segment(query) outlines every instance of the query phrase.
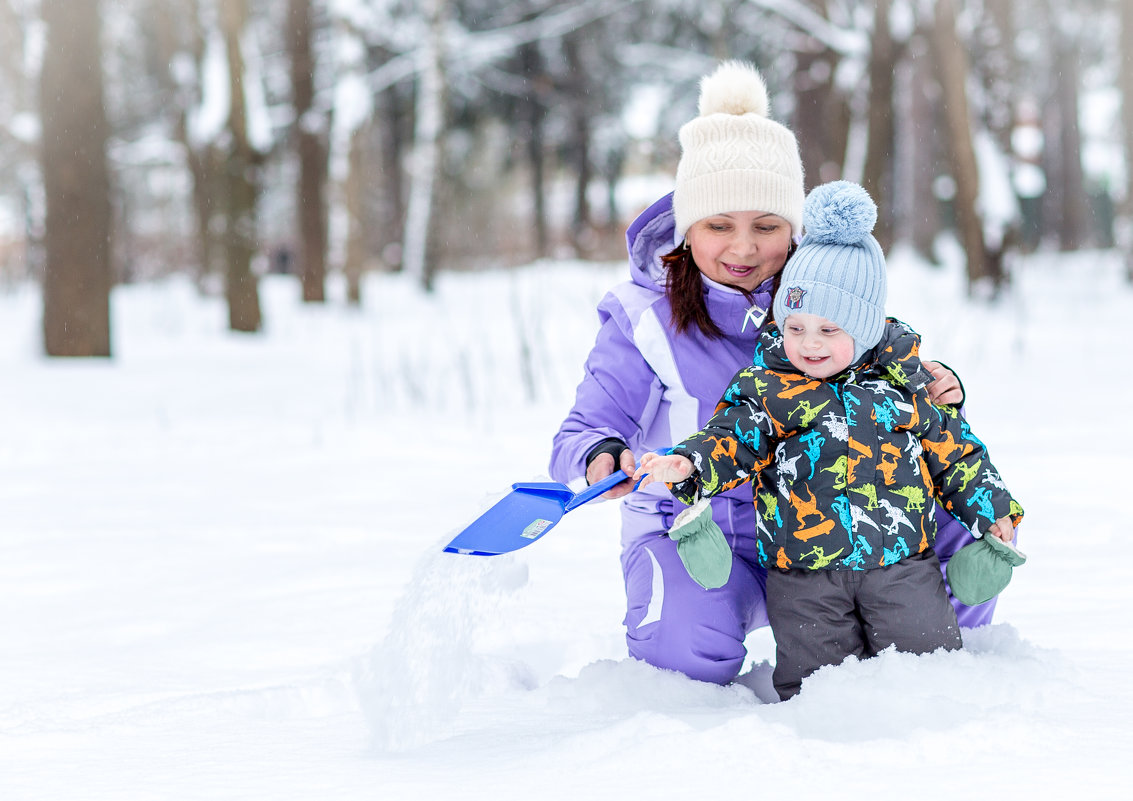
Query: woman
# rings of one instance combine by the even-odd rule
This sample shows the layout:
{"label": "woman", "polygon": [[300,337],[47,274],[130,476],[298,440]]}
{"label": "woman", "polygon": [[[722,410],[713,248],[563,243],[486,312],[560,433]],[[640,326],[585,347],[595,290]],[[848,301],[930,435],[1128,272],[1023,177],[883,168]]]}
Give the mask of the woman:
{"label": "woman", "polygon": [[[752,66],[730,61],[702,80],[698,116],[680,129],[682,152],[673,192],[643,212],[627,231],[632,280],[614,288],[599,304],[600,329],[573,407],[554,439],[550,468],[551,477],[579,488],[612,474],[616,466],[633,474],[636,454],[669,447],[701,428],[736,371],[749,363],[779,275],[800,237],[804,190],[801,162],[795,137],[787,128],[768,118],[767,89]],[[627,595],[626,630],[630,655],[661,668],[674,669],[700,680],[727,684],[740,673],[746,653],[743,642],[749,632],[768,623],[765,608],[765,572],[757,566],[752,481],[712,499],[713,517],[727,537],[735,559],[726,585],[707,591],[690,578],[666,533],[681,508],[664,486],[651,485],[631,494],[632,484],[628,479],[606,495],[622,499],[622,563]],[[940,514],[937,549],[943,563],[972,536],[953,518]],[[959,403],[963,397],[958,380],[941,365],[926,363],[938,378],[930,390],[938,403]],[[977,608],[955,606],[962,627],[989,623],[994,601]]]}

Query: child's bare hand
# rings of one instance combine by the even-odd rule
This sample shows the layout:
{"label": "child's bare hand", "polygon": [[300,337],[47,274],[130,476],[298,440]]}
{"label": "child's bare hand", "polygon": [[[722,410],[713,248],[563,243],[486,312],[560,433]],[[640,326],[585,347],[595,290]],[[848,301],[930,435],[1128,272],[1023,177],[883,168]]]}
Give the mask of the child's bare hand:
{"label": "child's bare hand", "polygon": [[996,521],[989,529],[986,534],[994,536],[1004,542],[1011,543],[1014,538],[1014,527],[1009,517],[1003,517]]}
{"label": "child's bare hand", "polygon": [[685,457],[677,455],[664,456],[654,453],[647,453],[642,458],[640,465],[634,474],[634,481],[640,480],[642,487],[658,481],[666,483],[673,483],[680,482],[686,479],[693,473],[693,463]]}

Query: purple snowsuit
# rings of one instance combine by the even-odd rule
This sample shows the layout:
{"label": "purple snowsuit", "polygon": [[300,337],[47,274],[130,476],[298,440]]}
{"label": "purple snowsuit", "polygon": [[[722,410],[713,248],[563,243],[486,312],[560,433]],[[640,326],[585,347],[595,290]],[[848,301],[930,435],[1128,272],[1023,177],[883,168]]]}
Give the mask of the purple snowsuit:
{"label": "purple snowsuit", "polygon": [[[676,246],[670,194],[644,211],[626,231],[632,280],[614,287],[598,305],[600,328],[572,409],[554,439],[549,474],[577,490],[585,485],[586,458],[595,445],[612,437],[623,441],[638,458],[647,451],[670,447],[703,427],[738,368],[750,365],[761,325],[771,303],[770,280],[756,290],[754,307],[740,292],[704,278],[708,311],[725,336],[720,339],[707,338],[695,326],[682,335],[672,329],[660,258]],[[721,589],[705,590],[690,578],[666,532],[683,507],[660,482],[627,495],[622,502],[622,565],[627,594],[626,633],[629,654],[658,667],[676,670],[696,679],[724,684],[736,678],[745,659],[744,639],[749,632],[768,624],[765,606],[765,571],[757,565],[752,486],[750,482],[711,499],[713,515],[735,554],[730,579]],[[936,550],[943,568],[953,553],[973,538],[953,517],[938,509]],[[976,607],[966,607],[953,599],[960,625],[971,628],[991,622],[995,599]]]}

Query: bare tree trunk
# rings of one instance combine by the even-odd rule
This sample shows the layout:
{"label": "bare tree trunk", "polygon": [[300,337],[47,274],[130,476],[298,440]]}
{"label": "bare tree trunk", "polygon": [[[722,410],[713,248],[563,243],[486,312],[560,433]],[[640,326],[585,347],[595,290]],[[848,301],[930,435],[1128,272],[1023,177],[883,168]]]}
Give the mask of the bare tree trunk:
{"label": "bare tree trunk", "polygon": [[564,37],[563,46],[569,69],[568,73],[572,128],[571,133],[571,149],[575,164],[575,190],[573,223],[571,227],[571,243],[576,255],[581,256],[586,253],[591,236],[591,218],[588,193],[592,172],[590,160],[591,114],[587,107],[585,79],[586,68],[579,52],[578,33]]}
{"label": "bare tree trunk", "polygon": [[[405,119],[411,116],[413,106],[393,87],[389,87],[374,98],[375,104],[365,128],[370,132],[352,143],[361,150],[356,154],[367,176],[359,183],[360,247],[378,259],[382,268],[397,272],[404,269],[404,237],[406,233],[408,176],[406,171],[409,127]],[[366,141],[365,136],[373,136],[373,141]]]}
{"label": "bare tree trunk", "polygon": [[366,125],[355,130],[351,133],[348,156],[348,172],[344,182],[345,209],[347,217],[347,233],[346,250],[343,269],[347,284],[347,300],[350,305],[361,305],[361,279],[365,265],[365,233],[363,157],[363,142]]}
{"label": "bare tree trunk", "polygon": [[[195,240],[196,280],[199,287],[203,287],[208,277],[218,272],[223,244],[213,223],[219,213],[217,198],[221,196],[222,168],[222,155],[212,143],[194,143],[189,134],[189,109],[200,102],[201,87],[199,83],[177,79],[168,70],[160,76],[163,90],[173,99],[176,110],[175,135],[183,148],[192,182],[192,207],[194,211],[196,235]],[[180,49],[186,48],[196,68],[197,77],[203,72],[204,36],[200,23],[199,3],[193,0],[174,7],[163,2],[152,5],[157,50],[163,63],[173,65]]]}
{"label": "bare tree trunk", "polygon": [[307,302],[325,302],[327,223],[326,181],[328,169],[325,120],[315,116],[319,113],[313,109],[314,89],[314,61],[312,49],[312,17],[311,0],[289,0],[288,33],[291,67],[292,102],[295,113],[295,133],[299,166],[299,181],[296,197],[296,211],[301,242],[300,250],[303,300]]}
{"label": "bare tree trunk", "polygon": [[894,152],[894,73],[899,51],[892,38],[889,24],[890,0],[877,0],[875,5],[874,26],[870,42],[871,49],[869,62],[870,96],[868,107],[868,140],[863,179],[863,185],[871,195],[879,209],[878,219],[874,229],[874,235],[884,251],[890,250],[894,236],[894,211],[891,194],[892,175]]}
{"label": "bare tree trunk", "polygon": [[193,146],[189,139],[186,127],[186,118],[182,117],[180,138],[186,151],[189,170],[193,180],[192,195],[195,218],[198,265],[196,278],[199,287],[203,287],[209,277],[219,272],[223,242],[217,235],[217,230],[213,223],[219,212],[216,200],[222,194],[223,168],[221,153],[213,145],[204,145],[198,148]]}
{"label": "bare tree trunk", "polygon": [[1017,78],[1018,66],[1013,54],[1014,42],[1017,36],[1013,13],[1016,0],[986,0],[987,25],[994,28],[994,38],[989,47],[990,52],[984,55],[983,64],[987,98],[986,116],[989,128],[1003,153],[1010,153],[1012,149],[1011,137],[1014,124],[1015,101],[1018,95]]}
{"label": "bare tree trunk", "polygon": [[1088,203],[1081,159],[1081,136],[1078,122],[1079,112],[1079,85],[1078,54],[1070,41],[1061,36],[1055,38],[1057,87],[1058,130],[1059,198],[1059,244],[1062,251],[1073,251],[1084,247],[1089,238],[1087,212]]}
{"label": "bare tree trunk", "polygon": [[805,181],[810,188],[822,183],[842,178],[851,115],[847,104],[834,85],[834,74],[838,61],[838,55],[821,45],[816,39],[809,39],[807,48],[796,53],[796,66],[793,77],[796,105],[792,127],[798,136]]}
{"label": "bare tree trunk", "polygon": [[[36,79],[30,75],[26,54],[30,46],[25,33],[33,11],[26,7],[22,14],[17,12],[9,0],[1,0],[0,5],[0,85],[7,87],[11,104],[7,106],[9,114],[35,113],[38,102]],[[14,268],[18,264],[24,277],[39,273],[38,267],[42,267],[42,227],[32,216],[31,187],[39,184],[40,176],[31,171],[21,171],[9,176],[11,195],[20,198],[24,245],[21,253],[9,259],[0,259],[0,280],[17,275]],[[27,164],[38,159],[38,144],[18,142],[6,131],[0,131],[0,145],[13,163]]]}
{"label": "bare tree trunk", "polygon": [[426,44],[422,47],[423,61],[418,77],[415,132],[410,165],[410,186],[403,242],[403,264],[406,271],[417,279],[425,291],[432,291],[436,267],[430,256],[432,252],[431,241],[432,218],[441,154],[440,141],[443,127],[445,86],[443,40],[447,0],[425,0],[424,8],[428,29]]}
{"label": "bare tree trunk", "polygon": [[23,65],[25,46],[22,27],[18,16],[8,0],[2,0],[0,4],[0,85],[5,86],[6,90],[17,95],[17,107],[24,111],[24,101],[29,99],[24,96],[23,88],[26,84]]}
{"label": "bare tree trunk", "polygon": [[[1014,0],[986,0],[982,25],[984,46],[980,55],[980,70],[984,83],[984,101],[983,116],[998,152],[1006,159],[1012,151],[1011,137],[1014,127],[1015,98],[1019,95],[1016,79],[1017,66],[1013,56],[1016,35],[1013,14]],[[994,226],[985,230],[985,246],[989,252],[987,262],[991,281],[996,287],[1004,284],[1008,278],[1005,267],[1008,252],[1017,247],[1020,240],[1020,219],[1012,218],[994,221]]]}
{"label": "bare tree trunk", "polygon": [[108,128],[103,101],[99,0],[42,0],[41,11],[47,34],[40,83],[40,110],[42,125],[42,168],[46,200],[44,302],[43,328],[46,353],[51,356],[111,356],[109,296],[112,282],[110,178],[106,160]]}
{"label": "bare tree trunk", "polygon": [[968,68],[966,56],[956,33],[953,0],[937,0],[932,38],[941,87],[951,171],[956,187],[954,203],[957,231],[966,255],[969,290],[980,280],[990,276],[982,227],[976,206],[979,193],[979,178],[971,132],[971,122],[966,87]]}
{"label": "bare tree trunk", "polygon": [[937,263],[935,240],[941,226],[940,202],[933,187],[939,173],[940,158],[936,133],[938,129],[939,85],[936,81],[927,41],[920,36],[911,47],[912,56],[909,99],[910,111],[905,123],[909,126],[908,141],[911,151],[909,155],[911,195],[906,218],[910,229],[910,238],[913,249],[931,263]]}
{"label": "bare tree trunk", "polygon": [[258,242],[256,210],[260,182],[259,171],[262,158],[254,149],[249,139],[244,91],[244,67],[241,40],[247,21],[247,0],[224,0],[221,10],[221,20],[229,66],[230,108],[228,123],[230,142],[225,168],[225,216],[226,294],[229,310],[229,326],[234,331],[257,332],[262,324],[257,278],[251,269]]}
{"label": "bare tree trunk", "polygon": [[574,146],[576,175],[575,180],[575,196],[573,222],[571,231],[572,246],[577,256],[584,256],[587,252],[591,239],[591,217],[588,190],[592,174],[590,159],[590,116],[584,109],[576,108],[573,120],[574,126]]}
{"label": "bare tree trunk", "polygon": [[549,254],[549,241],[545,189],[544,125],[546,110],[542,101],[544,77],[541,59],[535,46],[528,44],[521,48],[520,55],[524,79],[531,88],[529,97],[525,98],[523,106],[526,113],[526,135],[528,158],[531,171],[531,183],[535,256],[539,259]]}
{"label": "bare tree trunk", "polygon": [[[1121,0],[1121,16],[1120,79],[1120,88],[1123,99],[1122,108],[1123,140],[1126,165],[1133,165],[1133,0]],[[1125,256],[1126,278],[1133,283],[1133,170],[1127,166],[1125,198],[1122,209],[1122,220],[1117,229],[1118,239],[1117,243]]]}

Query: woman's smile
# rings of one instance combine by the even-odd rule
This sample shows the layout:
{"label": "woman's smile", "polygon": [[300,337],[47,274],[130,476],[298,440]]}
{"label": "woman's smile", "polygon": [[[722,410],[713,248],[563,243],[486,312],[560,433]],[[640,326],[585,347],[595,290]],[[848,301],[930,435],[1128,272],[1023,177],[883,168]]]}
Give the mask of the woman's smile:
{"label": "woman's smile", "polygon": [[729,212],[711,216],[697,222],[689,228],[686,237],[694,262],[705,276],[719,283],[732,285],[751,292],[782,268],[786,261],[791,245],[791,227],[786,220],[774,214],[763,212]]}

